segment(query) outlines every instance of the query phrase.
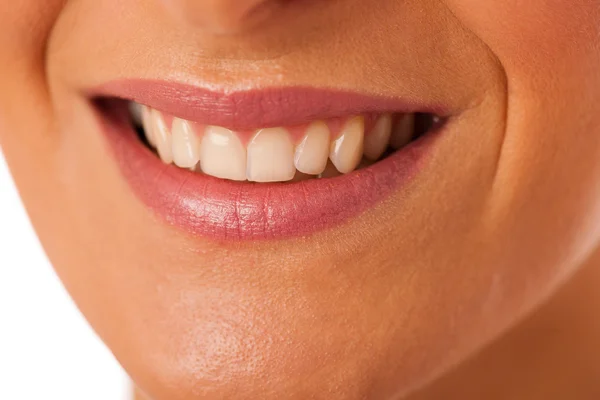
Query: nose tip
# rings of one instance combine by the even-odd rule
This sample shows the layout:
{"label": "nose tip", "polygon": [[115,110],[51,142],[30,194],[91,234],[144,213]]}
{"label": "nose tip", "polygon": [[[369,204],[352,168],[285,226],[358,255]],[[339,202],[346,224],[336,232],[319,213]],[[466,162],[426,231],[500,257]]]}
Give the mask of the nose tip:
{"label": "nose tip", "polygon": [[281,4],[281,0],[161,0],[172,13],[180,20],[214,34],[234,34],[249,28],[271,17]]}

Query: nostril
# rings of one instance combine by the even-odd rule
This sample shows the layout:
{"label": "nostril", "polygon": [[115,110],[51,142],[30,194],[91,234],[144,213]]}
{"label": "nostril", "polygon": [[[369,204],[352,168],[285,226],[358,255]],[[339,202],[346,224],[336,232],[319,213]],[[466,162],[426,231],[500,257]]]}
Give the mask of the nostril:
{"label": "nostril", "polygon": [[248,25],[252,25],[267,19],[275,13],[283,4],[289,0],[285,1],[281,0],[263,0],[252,7],[243,17]]}
{"label": "nostril", "polygon": [[213,34],[233,34],[238,33],[255,26],[273,16],[279,8],[290,1],[288,0],[207,0],[203,1],[191,0],[162,0],[173,15],[189,24]]}

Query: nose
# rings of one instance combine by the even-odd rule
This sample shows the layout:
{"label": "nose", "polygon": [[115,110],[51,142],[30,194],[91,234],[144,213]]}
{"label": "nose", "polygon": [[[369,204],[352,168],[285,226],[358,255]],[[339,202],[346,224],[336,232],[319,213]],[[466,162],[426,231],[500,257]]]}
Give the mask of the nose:
{"label": "nose", "polygon": [[238,33],[258,24],[271,17],[279,7],[283,4],[283,0],[161,0],[170,12],[171,12],[179,19],[187,24],[191,24],[208,32],[215,34],[233,34]]}

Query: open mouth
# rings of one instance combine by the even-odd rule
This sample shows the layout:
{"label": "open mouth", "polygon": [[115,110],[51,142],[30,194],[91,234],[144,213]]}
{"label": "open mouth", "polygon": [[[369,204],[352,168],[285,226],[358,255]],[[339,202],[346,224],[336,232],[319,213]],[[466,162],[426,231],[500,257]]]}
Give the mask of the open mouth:
{"label": "open mouth", "polygon": [[[413,174],[432,136],[444,126],[447,120],[443,114],[401,105],[394,108],[391,101],[336,93],[323,100],[323,93],[317,90],[283,92],[276,97],[259,92],[244,111],[243,101],[229,95],[218,96],[210,92],[211,102],[207,101],[207,92],[180,93],[193,88],[159,85],[162,92],[171,91],[157,100],[155,84],[146,82],[111,85],[92,97],[122,170],[139,197],[168,221],[198,234],[223,239],[261,239],[305,235],[351,218],[392,193]],[[315,107],[305,106],[307,112],[296,112],[313,96]]]}
{"label": "open mouth", "polygon": [[224,127],[208,125],[171,116],[135,102],[129,102],[130,119],[140,138],[165,163],[215,177],[237,181],[270,182],[300,181],[310,179],[331,178],[370,166],[417,139],[439,123],[438,117],[431,114],[381,114],[359,115],[320,120],[297,126],[261,128],[250,131],[235,131]]}

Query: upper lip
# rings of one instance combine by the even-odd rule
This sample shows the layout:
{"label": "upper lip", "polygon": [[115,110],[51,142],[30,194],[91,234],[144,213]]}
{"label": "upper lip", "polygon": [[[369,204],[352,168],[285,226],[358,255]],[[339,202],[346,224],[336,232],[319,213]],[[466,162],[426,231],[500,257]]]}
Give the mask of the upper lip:
{"label": "upper lip", "polygon": [[271,88],[232,92],[218,92],[198,87],[175,82],[137,79],[126,79],[108,82],[95,88],[87,94],[91,97],[114,97],[137,102],[176,117],[209,125],[215,125],[237,130],[248,130],[268,127],[296,125],[320,119],[366,113],[401,112],[406,113],[419,112],[435,114],[441,116],[446,114],[444,108],[437,104],[416,104],[401,99],[361,94],[332,89],[303,87]]}
{"label": "upper lip", "polygon": [[[426,135],[386,158],[365,169],[331,179],[314,179],[290,184],[264,183],[256,185],[219,179],[164,164],[139,142],[128,120],[127,109],[122,102],[104,102],[108,109],[97,108],[100,122],[124,176],[140,199],[170,222],[196,234],[211,236],[220,240],[234,240],[289,237],[308,234],[344,221],[367,209],[406,185],[416,174],[437,134]],[[92,99],[122,99],[135,101],[176,117],[237,130],[256,129],[273,126],[289,126],[316,119],[366,113],[387,112],[416,112],[447,116],[443,108],[435,105],[411,104],[401,100],[344,92],[337,90],[293,87],[225,93],[174,83],[143,80],[121,80],[108,83],[86,93]]]}

